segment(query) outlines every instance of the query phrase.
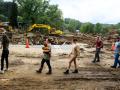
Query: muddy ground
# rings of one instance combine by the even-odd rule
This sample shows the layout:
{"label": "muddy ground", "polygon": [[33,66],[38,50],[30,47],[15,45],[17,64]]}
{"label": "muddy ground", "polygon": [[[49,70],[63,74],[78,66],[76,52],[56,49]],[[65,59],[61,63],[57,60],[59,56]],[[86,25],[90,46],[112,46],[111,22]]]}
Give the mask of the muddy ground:
{"label": "muddy ground", "polygon": [[[77,60],[79,68],[79,74],[73,74],[71,73],[74,69],[74,67],[72,66],[70,74],[68,75],[64,75],[63,73],[68,65],[69,59],[68,55],[62,55],[62,52],[61,54],[56,51],[57,54],[56,55],[52,55],[51,62],[53,70],[53,74],[51,75],[46,75],[46,73],[48,70],[46,64],[42,73],[42,74],[35,73],[37,72],[35,71],[39,68],[41,60],[41,56],[40,56],[39,52],[32,52],[32,47],[29,48],[29,50],[25,51],[26,49],[23,47],[11,46],[10,49],[10,55],[9,59],[10,65],[10,70],[4,74],[0,74],[0,90],[120,90],[120,69],[111,69],[110,67],[113,63],[114,59],[111,51],[108,51],[104,49],[102,53],[101,54],[101,62],[95,64],[91,62],[93,60],[94,56],[94,49],[89,49],[87,52],[86,50],[81,53],[80,58]],[[30,55],[29,54],[30,52],[34,53]]]}

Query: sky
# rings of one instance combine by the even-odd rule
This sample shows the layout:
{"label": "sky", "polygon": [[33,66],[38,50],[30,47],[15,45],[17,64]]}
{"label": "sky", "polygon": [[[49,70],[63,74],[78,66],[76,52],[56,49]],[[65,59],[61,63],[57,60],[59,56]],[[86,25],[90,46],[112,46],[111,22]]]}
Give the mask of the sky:
{"label": "sky", "polygon": [[[81,22],[86,22],[99,23],[97,22],[102,23],[115,24],[119,22],[120,22],[120,0],[50,0],[50,4],[57,4],[62,11],[63,13],[63,17],[66,18],[71,18],[79,20]],[[11,1],[9,0],[4,0],[7,1]]]}
{"label": "sky", "polygon": [[75,19],[77,19],[82,22],[87,22],[98,23],[96,22],[104,23],[108,23],[113,24],[111,23],[116,23],[120,22],[120,0],[51,0],[51,3],[58,4],[60,9],[63,11],[63,16],[66,18],[67,17]]}

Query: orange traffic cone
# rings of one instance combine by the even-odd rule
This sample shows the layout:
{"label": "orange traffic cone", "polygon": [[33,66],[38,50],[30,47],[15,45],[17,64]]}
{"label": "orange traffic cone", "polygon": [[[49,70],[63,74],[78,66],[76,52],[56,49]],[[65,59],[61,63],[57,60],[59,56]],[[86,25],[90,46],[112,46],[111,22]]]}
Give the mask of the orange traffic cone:
{"label": "orange traffic cone", "polygon": [[113,43],[111,47],[111,50],[114,51],[115,49],[115,44]]}
{"label": "orange traffic cone", "polygon": [[26,39],[26,48],[29,48],[29,41],[30,40]]}

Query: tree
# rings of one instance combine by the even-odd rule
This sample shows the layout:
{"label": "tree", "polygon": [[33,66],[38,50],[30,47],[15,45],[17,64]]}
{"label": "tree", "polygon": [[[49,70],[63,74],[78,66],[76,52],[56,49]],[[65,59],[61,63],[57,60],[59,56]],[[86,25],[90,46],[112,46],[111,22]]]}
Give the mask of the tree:
{"label": "tree", "polygon": [[48,21],[46,23],[52,26],[53,27],[58,28],[56,29],[61,29],[63,24],[63,21],[62,12],[59,8],[58,10],[58,6],[56,5],[49,5],[48,10],[47,9],[45,13],[46,17],[49,17],[45,19]]}
{"label": "tree", "polygon": [[[13,2],[1,2],[0,5],[1,6],[0,9],[0,14],[4,16],[4,17],[2,18],[6,17],[6,19],[9,19],[4,21],[9,21],[11,26],[13,27],[17,27],[17,13],[18,15],[17,10],[17,4]],[[3,19],[3,20],[4,20],[5,19]]]}
{"label": "tree", "polygon": [[9,19],[10,23],[10,25],[14,28],[18,28],[17,18],[18,14],[17,4],[13,2],[11,4],[11,10]]}
{"label": "tree", "polygon": [[4,15],[0,14],[0,20],[4,22],[7,21],[7,17]]}
{"label": "tree", "polygon": [[76,32],[76,30],[79,30],[81,26],[81,25],[80,21],[74,19],[66,18],[65,17],[64,24],[65,29],[69,30],[71,32]]}
{"label": "tree", "polygon": [[80,32],[85,33],[94,33],[94,24],[87,22],[89,23],[86,23],[82,24],[81,29],[80,27]]}
{"label": "tree", "polygon": [[19,6],[19,15],[23,17],[24,21],[28,22],[29,23],[34,23],[38,20],[39,14],[40,16],[43,11],[43,7],[42,9],[43,5],[42,4],[44,3],[43,0],[17,0],[17,2]]}
{"label": "tree", "polygon": [[52,27],[59,29],[63,28],[62,27],[63,21],[62,15],[62,11],[58,8],[58,5],[50,5],[48,0],[17,0],[19,11],[19,16],[23,17],[23,21],[24,21],[30,24],[39,23],[44,24],[48,24]]}
{"label": "tree", "polygon": [[2,0],[0,0],[0,3],[4,1]]}
{"label": "tree", "polygon": [[101,33],[103,28],[101,24],[99,23],[98,22],[95,26],[94,31],[96,33]]}

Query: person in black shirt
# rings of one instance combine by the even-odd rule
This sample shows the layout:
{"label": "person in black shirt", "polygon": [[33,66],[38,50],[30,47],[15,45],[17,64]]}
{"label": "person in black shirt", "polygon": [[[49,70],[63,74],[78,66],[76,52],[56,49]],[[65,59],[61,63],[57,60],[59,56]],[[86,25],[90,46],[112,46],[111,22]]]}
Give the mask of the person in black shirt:
{"label": "person in black shirt", "polygon": [[6,62],[6,67],[5,71],[9,70],[8,69],[9,62],[8,61],[9,51],[8,47],[9,49],[9,40],[8,36],[4,33],[2,37],[1,49],[2,48],[3,48],[1,58],[1,72],[0,73],[2,73],[3,75],[4,71],[4,59]]}

